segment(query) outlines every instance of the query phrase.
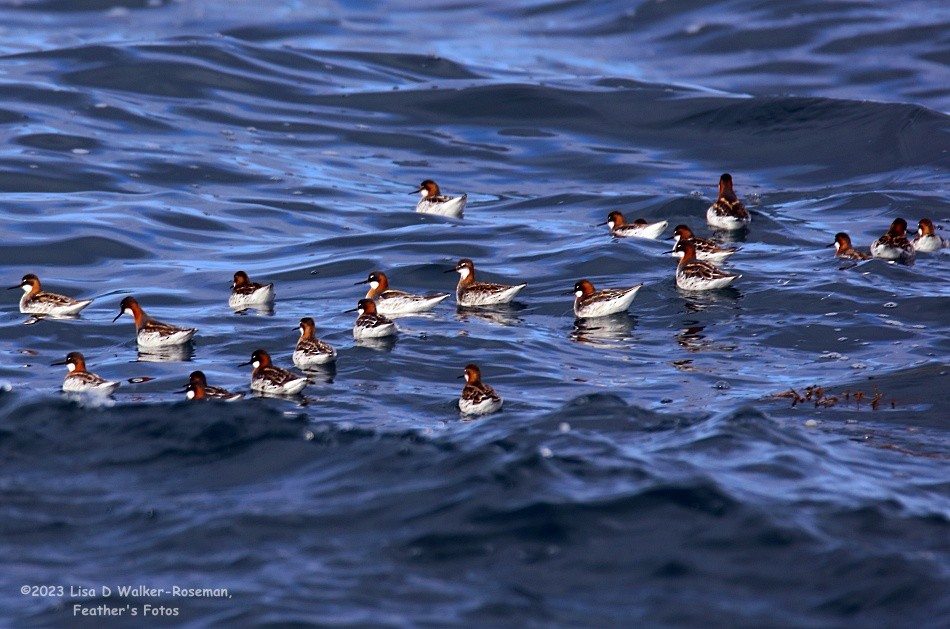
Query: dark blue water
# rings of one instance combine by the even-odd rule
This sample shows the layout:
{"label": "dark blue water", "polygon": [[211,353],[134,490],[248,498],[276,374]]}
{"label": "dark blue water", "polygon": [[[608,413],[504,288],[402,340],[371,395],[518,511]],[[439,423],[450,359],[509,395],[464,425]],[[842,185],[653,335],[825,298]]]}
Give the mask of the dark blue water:
{"label": "dark blue water", "polygon": [[[0,318],[0,558],[0,612],[9,626],[278,625],[430,627],[937,627],[950,625],[950,441],[948,437],[948,249],[900,266],[873,261],[848,269],[826,247],[842,229],[865,249],[896,217],[933,219],[946,237],[950,213],[950,10],[929,2],[723,2],[271,3],[47,0],[0,7],[0,261],[7,286],[34,272],[49,290],[97,300],[77,320],[25,323],[11,290]],[[613,209],[709,233],[703,218],[722,172],[731,172],[754,220],[729,268],[742,274],[734,289],[695,296],[676,290],[667,241],[612,241],[599,223]],[[447,301],[426,317],[400,319],[397,342],[377,348],[354,345],[350,330],[361,279],[378,268],[398,287],[417,292],[452,290],[456,277],[442,273],[462,257],[472,257],[485,279],[530,284],[510,308],[460,313]],[[247,390],[250,352],[261,346],[287,367],[303,315],[340,351],[336,369],[316,373],[304,399],[251,399],[228,405],[186,403],[178,390],[192,369],[203,369],[213,384]],[[187,362],[151,362],[138,355],[129,318],[111,322],[127,293],[160,319],[201,329]],[[645,283],[628,315],[576,324],[566,292],[583,276],[604,287]],[[81,404],[61,397],[62,369],[48,364],[81,350],[93,371],[124,382],[110,405]],[[471,361],[506,399],[503,412],[477,421],[459,421],[457,375]],[[233,313],[227,306],[228,284],[237,269],[278,286],[274,313]],[[416,214],[412,192],[425,177],[470,200],[463,221]],[[172,587],[227,589],[205,597],[171,595]],[[166,590],[120,594],[127,585]]]}

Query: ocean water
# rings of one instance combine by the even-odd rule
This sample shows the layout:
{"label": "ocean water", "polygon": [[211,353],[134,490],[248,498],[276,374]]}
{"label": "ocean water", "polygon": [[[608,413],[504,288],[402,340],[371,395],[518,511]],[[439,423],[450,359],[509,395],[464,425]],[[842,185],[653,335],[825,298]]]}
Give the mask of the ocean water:
{"label": "ocean water", "polygon": [[[864,249],[899,215],[913,225],[926,216],[950,237],[950,11],[939,3],[866,1],[440,2],[282,2],[45,0],[0,6],[0,261],[7,286],[34,272],[51,291],[97,300],[77,320],[29,322],[11,290],[0,313],[0,616],[8,626],[681,627],[946,627],[950,622],[950,443],[948,439],[949,250],[919,255],[912,265],[837,261],[827,247],[843,229]],[[675,288],[668,240],[612,240],[600,224],[611,209],[711,234],[703,218],[725,171],[754,215],[750,231],[720,238],[742,247],[726,267],[743,275],[730,290],[691,295]],[[461,257],[473,258],[482,279],[529,285],[508,308],[457,312],[452,298],[424,317],[400,318],[396,342],[357,346],[350,333],[361,279],[383,269],[397,289],[452,292],[457,276],[444,274]],[[180,389],[190,371],[202,368],[212,384],[246,391],[250,353],[261,347],[287,367],[303,316],[340,352],[335,368],[314,372],[304,397],[203,405],[184,401]],[[158,319],[200,328],[193,350],[168,362],[137,354],[131,319],[112,320],[129,293]],[[627,315],[576,322],[566,293],[582,277],[603,288],[645,283]],[[49,366],[70,351],[83,351],[91,370],[123,384],[107,405],[63,398],[63,368]],[[456,407],[463,366],[471,361],[506,400],[501,413],[464,422]],[[231,275],[239,268],[278,287],[274,311],[235,313],[226,306]],[[469,200],[462,220],[416,214],[411,193],[427,177]]]}

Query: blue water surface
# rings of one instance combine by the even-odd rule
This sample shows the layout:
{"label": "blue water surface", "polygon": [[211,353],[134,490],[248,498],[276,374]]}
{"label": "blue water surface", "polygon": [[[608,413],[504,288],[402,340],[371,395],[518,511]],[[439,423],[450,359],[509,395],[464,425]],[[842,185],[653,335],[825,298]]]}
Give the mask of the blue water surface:
{"label": "blue water surface", "polygon": [[[864,249],[896,218],[931,218],[945,237],[950,219],[950,10],[934,2],[693,1],[605,2],[285,2],[40,0],[0,6],[0,262],[7,287],[35,272],[50,291],[96,300],[77,320],[31,320],[19,313],[13,290],[0,314],[0,557],[0,614],[9,626],[62,626],[635,627],[940,627],[950,625],[950,484],[948,480],[948,250],[919,254],[913,264],[843,263],[827,247],[842,230]],[[461,257],[473,258],[482,280],[529,284],[510,307],[457,311],[453,297],[424,317],[399,318],[395,342],[358,345],[351,333],[360,280],[376,269],[409,292],[452,292],[457,276],[445,273]],[[195,368],[216,385],[247,392],[251,351],[261,347],[289,368],[301,316],[340,352],[335,367],[313,372],[304,397],[188,404],[179,389]],[[742,275],[731,289],[698,294],[677,290],[667,236],[681,223],[742,248],[725,267]],[[164,361],[137,351],[131,318],[112,321],[127,294],[160,320],[200,328],[193,349]],[[627,314],[576,322],[567,293],[581,277],[602,288],[645,284]],[[106,404],[63,398],[60,359],[81,350],[91,370],[123,384]],[[713,234],[703,218],[726,171],[754,217],[747,233]],[[502,412],[474,422],[458,415],[462,367],[472,361],[506,400]],[[227,307],[228,285],[238,269],[277,287],[274,310],[235,313]],[[469,194],[462,220],[415,213],[413,191],[429,177],[448,195]],[[612,239],[601,224],[611,210],[670,224],[662,240]],[[171,594],[176,586],[208,595]]]}

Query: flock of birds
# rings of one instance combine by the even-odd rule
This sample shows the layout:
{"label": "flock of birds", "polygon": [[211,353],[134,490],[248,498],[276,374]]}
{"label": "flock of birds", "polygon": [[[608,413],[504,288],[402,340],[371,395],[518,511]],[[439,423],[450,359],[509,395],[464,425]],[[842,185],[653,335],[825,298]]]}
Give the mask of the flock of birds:
{"label": "flock of birds", "polygon": [[[369,290],[352,311],[358,312],[352,331],[355,339],[381,338],[397,334],[396,324],[386,316],[406,315],[428,311],[450,296],[446,293],[419,295],[390,288],[386,274],[376,270],[358,284],[369,284]],[[678,225],[673,232],[674,247],[670,253],[680,258],[675,274],[676,286],[686,291],[700,291],[724,288],[742,276],[726,272],[717,266],[738,250],[695,235],[687,225]],[[886,233],[872,243],[868,254],[855,250],[846,232],[835,234],[836,257],[858,261],[873,257],[904,262],[910,261],[918,251],[931,252],[947,246],[947,242],[936,234],[931,219],[920,219],[915,240],[908,241],[906,220],[897,217]],[[124,297],[114,321],[127,314],[134,319],[137,345],[145,351],[180,347],[190,343],[198,329],[178,327],[149,317],[132,295]],[[459,273],[455,299],[459,307],[475,308],[509,303],[527,284],[507,285],[477,281],[474,263],[465,257],[446,273]],[[608,316],[627,310],[643,284],[627,288],[598,290],[585,278],[575,283],[573,313],[580,319]],[[14,287],[25,291],[19,303],[20,312],[37,316],[72,317],[93,302],[42,291],[39,277],[29,273]],[[290,396],[299,394],[309,382],[308,378],[274,365],[268,352],[258,348],[244,365],[253,366],[250,389],[264,394]],[[726,231],[738,231],[749,227],[752,217],[734,192],[732,178],[728,173],[721,175],[717,200],[708,208],[706,216],[709,226]],[[466,381],[457,404],[464,415],[490,414],[502,408],[503,398],[482,380],[478,365],[468,364],[461,375]],[[317,338],[314,320],[306,316],[299,321],[300,336],[291,360],[299,369],[310,369],[336,361],[337,352],[331,345]],[[111,394],[120,384],[87,371],[83,353],[71,352],[57,365],[65,365],[68,371],[62,387],[65,392]],[[272,305],[275,298],[274,284],[253,283],[244,271],[235,272],[228,306],[237,310]],[[468,196],[451,197],[443,195],[434,180],[424,180],[416,191],[421,197],[416,206],[418,212],[461,218]],[[650,223],[640,218],[628,224],[620,211],[612,211],[605,222],[614,237],[660,238],[667,226],[667,221]],[[183,389],[188,399],[237,400],[244,395],[209,385],[202,371],[193,371]]]}

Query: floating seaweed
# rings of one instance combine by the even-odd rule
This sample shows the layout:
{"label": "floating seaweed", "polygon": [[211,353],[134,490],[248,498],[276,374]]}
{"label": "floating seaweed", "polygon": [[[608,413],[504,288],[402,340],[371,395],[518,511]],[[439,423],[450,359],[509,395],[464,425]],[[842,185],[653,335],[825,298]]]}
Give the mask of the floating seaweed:
{"label": "floating seaweed", "polygon": [[807,402],[812,402],[815,408],[823,407],[828,408],[835,407],[841,402],[854,402],[856,410],[860,410],[863,401],[870,400],[870,406],[872,410],[878,410],[885,401],[892,409],[896,407],[896,399],[885,400],[885,395],[875,386],[871,394],[861,390],[853,391],[849,389],[836,395],[829,394],[824,388],[816,384],[806,387],[801,394],[793,388],[780,393],[773,394],[769,397],[791,399],[791,407]]}

